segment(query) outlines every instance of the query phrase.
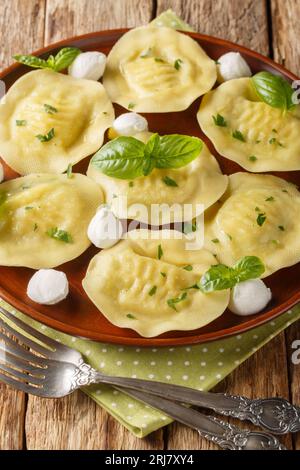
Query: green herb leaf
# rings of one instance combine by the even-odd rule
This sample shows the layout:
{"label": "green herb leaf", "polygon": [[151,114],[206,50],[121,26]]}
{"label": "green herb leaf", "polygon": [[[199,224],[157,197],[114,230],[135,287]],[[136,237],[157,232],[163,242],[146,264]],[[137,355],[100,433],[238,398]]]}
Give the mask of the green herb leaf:
{"label": "green herb leaf", "polygon": [[229,267],[223,264],[219,264],[211,267],[201,278],[197,285],[202,292],[210,292],[232,288],[238,283],[251,279],[259,278],[264,273],[265,269],[264,265],[258,257],[254,256],[246,256],[237,261],[233,267]]}
{"label": "green herb leaf", "polygon": [[36,138],[41,142],[48,142],[54,137],[55,133],[54,128],[53,128],[45,135],[40,134],[36,135]]}
{"label": "green herb leaf", "polygon": [[179,70],[181,68],[181,64],[183,63],[182,59],[178,58],[180,59],[176,59],[174,63],[174,66],[176,70]]}
{"label": "green herb leaf", "polygon": [[224,117],[218,113],[216,116],[212,116],[213,120],[215,125],[221,127],[226,127],[227,125],[227,123]]}
{"label": "green herb leaf", "polygon": [[272,196],[269,197],[264,200],[268,202],[273,202],[274,201],[274,197]]}
{"label": "green herb leaf", "polygon": [[164,272],[160,272],[160,273],[162,277],[166,277],[166,273]]}
{"label": "green herb leaf", "polygon": [[[172,134],[159,137],[158,143],[153,150],[151,154],[155,161],[155,168],[180,168],[185,166],[198,157],[203,147],[203,143],[199,138],[177,134]],[[147,149],[150,139],[146,146]]]}
{"label": "green herb leaf", "polygon": [[58,112],[57,108],[54,107],[48,104],[44,104],[44,109],[46,113],[50,114],[54,114]]}
{"label": "green herb leaf", "polygon": [[284,110],[290,110],[295,106],[292,100],[292,98],[294,91],[290,84],[282,77],[271,73],[266,71],[262,71],[253,76],[251,79],[257,94],[260,100],[271,106],[275,108],[280,108]]}
{"label": "green herb leaf", "polygon": [[127,314],[127,316],[126,314],[127,318],[132,319],[136,319],[136,317],[135,316],[131,314]]}
{"label": "green herb leaf", "polygon": [[16,125],[20,127],[26,126],[27,125],[27,121],[25,120],[16,120]]}
{"label": "green herb leaf", "polygon": [[187,235],[188,234],[196,231],[197,229],[197,222],[195,221],[191,221],[193,222],[185,222],[183,228],[183,233]]}
{"label": "green herb leaf", "polygon": [[167,302],[168,306],[176,311],[177,311],[176,307],[175,305],[185,300],[187,296],[187,292],[183,292],[179,297],[173,298],[168,299]]}
{"label": "green herb leaf", "polygon": [[167,186],[174,187],[178,187],[178,186],[177,182],[173,179],[167,176],[164,176],[162,179],[162,180]]}
{"label": "green herb leaf", "polygon": [[235,130],[234,132],[233,130],[232,137],[243,142],[246,142],[246,140],[243,134],[239,130]]}
{"label": "green herb leaf", "polygon": [[132,187],[134,186],[134,182],[132,181],[129,182],[129,187],[133,188]]}
{"label": "green herb leaf", "polygon": [[193,266],[191,265],[187,265],[182,268],[187,271],[192,271],[193,270]]}
{"label": "green herb leaf", "polygon": [[61,229],[59,229],[56,227],[50,229],[45,233],[50,237],[66,243],[72,243],[73,240],[71,235],[66,231]]}
{"label": "green herb leaf", "polygon": [[71,162],[68,166],[67,171],[66,170],[67,177],[68,179],[72,178],[73,175],[72,170],[72,166]]}
{"label": "green herb leaf", "polygon": [[277,139],[273,137],[274,138],[269,139],[269,144],[273,144],[277,142]]}
{"label": "green herb leaf", "polygon": [[122,179],[133,179],[143,175],[145,144],[134,137],[121,136],[110,141],[101,148],[93,157],[91,161],[92,165],[106,175]]}
{"label": "green herb leaf", "polygon": [[256,206],[255,209],[256,212],[260,212],[260,208]]}
{"label": "green herb leaf", "polygon": [[54,63],[52,64],[52,68],[56,71],[58,72],[69,67],[73,62],[78,55],[82,52],[80,49],[73,47],[67,47],[62,49],[58,52],[58,53],[54,58]]}
{"label": "green herb leaf", "polygon": [[162,58],[158,57],[156,57],[154,58],[155,62],[165,63],[163,62],[165,62]]}
{"label": "green herb leaf", "polygon": [[248,160],[249,158],[249,161],[253,162],[257,161],[257,157],[253,155],[251,156],[249,156]]}
{"label": "green herb leaf", "polygon": [[38,227],[37,223],[35,223],[33,229],[34,232],[37,231]]}
{"label": "green herb leaf", "polygon": [[156,292],[157,291],[157,287],[155,284],[150,290],[148,293],[149,296],[153,296]]}
{"label": "green herb leaf", "polygon": [[40,58],[32,55],[14,55],[13,58],[18,62],[33,68],[50,68],[49,65],[46,60]]}
{"label": "green herb leaf", "polygon": [[26,205],[25,210],[30,210],[34,208],[33,206],[27,206]]}
{"label": "green herb leaf", "polygon": [[256,220],[258,225],[261,226],[263,225],[266,219],[266,217],[265,213],[259,213]]}
{"label": "green herb leaf", "polygon": [[217,243],[219,243],[219,239],[217,238],[213,239],[211,241],[216,244]]}
{"label": "green herb leaf", "polygon": [[136,106],[135,103],[131,102],[128,104],[128,109],[132,109]]}
{"label": "green herb leaf", "polygon": [[280,225],[278,227],[279,230],[284,231],[285,231],[285,230],[284,226]]}
{"label": "green herb leaf", "polygon": [[158,246],[158,252],[157,256],[159,260],[161,259],[163,255],[163,251],[160,243]]}

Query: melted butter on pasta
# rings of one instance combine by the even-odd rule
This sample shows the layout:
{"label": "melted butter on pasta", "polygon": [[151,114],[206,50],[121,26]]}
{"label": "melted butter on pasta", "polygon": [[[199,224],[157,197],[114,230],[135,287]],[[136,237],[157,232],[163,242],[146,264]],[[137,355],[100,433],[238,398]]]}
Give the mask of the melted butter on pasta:
{"label": "melted butter on pasta", "polygon": [[[90,244],[86,234],[88,225],[97,208],[103,201],[102,193],[99,187],[85,176],[80,174],[73,174],[71,179],[65,175],[43,174],[35,174],[5,182],[0,185],[0,199],[2,203],[0,207],[0,265],[11,266],[24,266],[37,269],[55,267],[77,257],[87,249]],[[46,233],[56,228],[68,233],[73,241],[69,243],[51,237]]]}
{"label": "melted butter on pasta", "polygon": [[[195,289],[189,289],[187,297],[183,301],[176,304],[176,311],[168,305],[168,300],[179,296],[183,293],[183,289],[196,283],[204,272],[212,265],[217,263],[214,256],[206,250],[190,251],[185,249],[186,239],[166,239],[162,237],[173,236],[172,232],[164,231],[160,232],[160,237],[156,240],[145,239],[149,233],[145,230],[137,230],[129,234],[129,239],[121,241],[118,245],[108,250],[103,250],[92,259],[83,282],[83,286],[87,294],[100,311],[114,324],[120,327],[133,329],[145,337],[152,337],[171,330],[192,330],[206,325],[221,315],[227,307],[229,300],[229,290],[204,294]],[[160,243],[163,254],[159,260],[156,253]],[[192,272],[183,269],[188,263],[193,267]],[[153,286],[157,286],[153,295],[149,294]]]}
{"label": "melted butter on pasta", "polygon": [[229,186],[221,201],[208,210],[205,217],[205,247],[216,253],[220,262],[231,266],[240,258],[247,255],[255,255],[262,259],[266,268],[263,278],[280,269],[295,264],[300,261],[300,229],[298,221],[300,208],[300,194],[294,185],[280,178],[268,175],[256,175],[244,173],[237,173],[229,176]]}
{"label": "melted butter on pasta", "polygon": [[[25,74],[10,88],[0,108],[0,153],[9,166],[19,173],[24,175],[35,172],[46,172],[61,173],[66,170],[69,164],[74,164],[97,150],[102,144],[105,130],[112,124],[114,117],[113,108],[102,85],[97,82],[78,79],[48,70],[39,70]],[[52,128],[55,135],[47,142],[41,142],[37,136],[46,136]]]}
{"label": "melted butter on pasta", "polygon": [[216,65],[206,54],[196,41],[189,37],[170,28],[163,27],[159,28],[148,26],[134,29],[123,35],[112,49],[108,57],[106,69],[103,80],[104,85],[113,101],[128,109],[133,109],[138,112],[168,112],[184,110],[198,97],[210,90],[216,81]]}
{"label": "melted butter on pasta", "polygon": [[[220,154],[236,162],[249,171],[255,172],[272,171],[288,171],[300,169],[300,106],[296,106],[293,110],[286,112],[280,109],[272,107],[263,102],[259,101],[252,84],[250,78],[242,78],[228,81],[206,95],[203,99],[197,116],[201,128],[212,141]],[[226,127],[216,126],[212,117],[218,114],[222,115],[227,123]],[[232,133],[237,130],[245,137],[245,143],[232,137]]]}
{"label": "melted butter on pasta", "polygon": [[[198,215],[220,198],[227,186],[228,177],[222,174],[217,162],[204,144],[199,157],[189,164],[179,169],[156,169],[148,176],[134,179],[131,183],[129,181],[107,176],[100,172],[91,163],[88,169],[87,175],[98,183],[104,191],[106,202],[111,205],[113,212],[120,218],[134,219],[143,222],[148,222],[151,214],[151,204],[161,205],[161,212],[152,214],[151,223],[155,225],[164,224],[170,222],[181,222],[185,220],[189,220]],[[167,176],[177,183],[178,187],[169,187],[162,179]],[[182,210],[184,204],[190,204],[192,210],[185,215]],[[125,195],[127,199],[127,206],[119,202]],[[173,209],[169,217],[168,207],[163,208],[164,203]]]}

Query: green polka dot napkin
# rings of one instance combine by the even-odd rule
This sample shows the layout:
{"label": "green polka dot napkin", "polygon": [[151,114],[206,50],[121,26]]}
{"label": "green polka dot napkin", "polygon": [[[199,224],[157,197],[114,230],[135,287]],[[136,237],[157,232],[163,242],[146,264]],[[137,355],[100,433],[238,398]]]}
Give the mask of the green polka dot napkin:
{"label": "green polka dot napkin", "polygon": [[[97,343],[61,333],[30,319],[0,299],[0,305],[9,310],[26,322],[50,337],[80,351],[86,361],[93,367],[111,375],[154,380],[185,386],[200,390],[208,390],[213,387],[255,352],[288,326],[300,318],[300,304],[267,324],[242,334],[225,339],[195,346],[164,348],[139,348]],[[135,400],[107,385],[95,385],[82,390],[104,408],[136,436],[143,437],[172,421],[169,418],[157,411]],[[153,20],[155,25],[160,26],[165,25],[184,30],[192,29],[170,10]]]}

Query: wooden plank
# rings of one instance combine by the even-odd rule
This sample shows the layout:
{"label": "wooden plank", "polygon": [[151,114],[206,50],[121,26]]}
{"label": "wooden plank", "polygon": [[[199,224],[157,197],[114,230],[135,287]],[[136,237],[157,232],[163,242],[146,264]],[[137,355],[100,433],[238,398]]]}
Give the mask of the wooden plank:
{"label": "wooden plank", "polygon": [[132,0],[128,1],[118,0],[107,0],[103,1],[95,0],[47,0],[46,31],[45,40],[47,44],[72,36],[99,30],[126,27],[131,27],[148,23],[151,19],[152,11],[152,0]]}
{"label": "wooden plank", "polygon": [[[26,419],[26,428],[27,448],[33,449],[162,449],[164,445],[162,431],[153,434],[150,438],[143,440],[137,439],[113,418],[92,401],[81,393],[77,393],[59,401],[41,400],[34,397],[29,397]],[[48,44],[70,36],[86,33],[97,30],[144,24],[151,20],[152,8],[152,1],[144,0],[133,0],[125,2],[121,0],[108,0],[100,2],[96,0],[47,0],[45,43]]]}
{"label": "wooden plank", "polygon": [[267,55],[269,52],[266,1],[260,0],[226,0],[226,2],[219,0],[157,0],[157,12],[158,14],[167,9],[171,8],[197,31],[206,34],[219,37],[230,40],[248,47]]}
{"label": "wooden plank", "polygon": [[43,45],[44,27],[45,0],[2,0],[0,7],[0,31],[2,47],[0,49],[0,69],[13,62],[12,55],[22,53],[29,53]]}
{"label": "wooden plank", "polygon": [[[273,39],[274,60],[282,64],[297,75],[300,76],[300,46],[299,42],[300,32],[300,25],[298,20],[300,8],[300,0],[287,0],[283,2],[280,0],[272,0],[271,4]],[[290,398],[293,403],[300,405],[300,365],[292,363],[292,354],[294,351],[292,348],[293,342],[300,339],[300,321],[293,325],[286,331],[287,359],[289,364],[290,378]],[[300,434],[294,435],[294,448],[300,450]]]}
{"label": "wooden plank", "polygon": [[[44,20],[45,0],[6,0],[1,2],[0,7],[0,29],[1,41],[4,46],[0,48],[0,70],[13,62],[12,55],[19,53],[26,53],[38,48],[43,44],[44,28]],[[13,450],[18,450],[23,448],[24,444],[24,424],[26,404],[26,395],[0,383],[0,450],[8,449]]]}

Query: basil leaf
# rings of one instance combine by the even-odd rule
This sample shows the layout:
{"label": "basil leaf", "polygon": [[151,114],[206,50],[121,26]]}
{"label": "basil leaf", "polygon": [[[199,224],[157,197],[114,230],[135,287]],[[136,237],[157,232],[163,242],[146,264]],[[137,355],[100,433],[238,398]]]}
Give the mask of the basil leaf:
{"label": "basil leaf", "polygon": [[289,110],[295,106],[292,100],[292,98],[294,91],[290,84],[282,77],[271,73],[266,71],[262,71],[253,76],[251,79],[257,94],[259,96],[260,100],[271,106],[275,108],[279,108]]}
{"label": "basil leaf", "polygon": [[185,300],[187,296],[187,292],[183,292],[179,297],[175,298],[171,298],[167,300],[167,302],[168,306],[176,311],[177,311],[175,304],[176,306],[176,304],[181,302]]}
{"label": "basil leaf", "polygon": [[51,68],[47,62],[47,61],[38,57],[31,55],[14,55],[13,58],[18,62],[33,68]]}
{"label": "basil leaf", "polygon": [[58,227],[54,227],[50,229],[45,233],[50,237],[66,243],[72,243],[73,240],[71,235],[66,231],[61,229],[56,228]]}
{"label": "basil leaf", "polygon": [[81,52],[81,50],[77,48],[73,47],[68,47],[60,50],[54,59],[54,64],[53,69],[58,72],[69,67],[75,59]]}
{"label": "basil leaf", "polygon": [[108,176],[124,179],[133,179],[143,175],[145,160],[144,158],[145,144],[133,137],[120,136],[104,145],[92,158],[91,163],[93,166]]}
{"label": "basil leaf", "polygon": [[155,166],[158,168],[180,168],[188,164],[196,158],[198,157],[203,147],[203,143],[199,138],[176,134],[171,134],[160,137],[159,144],[156,150],[153,154],[153,157],[156,161]]}
{"label": "basil leaf", "polygon": [[259,258],[255,256],[245,256],[236,262],[233,267],[229,267],[223,264],[214,265],[203,275],[197,285],[200,290],[205,293],[232,288],[239,283],[251,279],[259,278],[265,272],[265,266]]}
{"label": "basil leaf", "polygon": [[265,270],[265,266],[259,258],[255,256],[245,256],[239,260],[234,264],[233,268],[235,272],[235,276],[237,283],[239,283],[251,279],[259,278],[263,274]]}
{"label": "basil leaf", "polygon": [[234,272],[233,268],[231,268],[223,264],[219,264],[211,267],[201,278],[197,285],[202,292],[212,292],[218,290],[222,290],[232,288],[235,284]]}

